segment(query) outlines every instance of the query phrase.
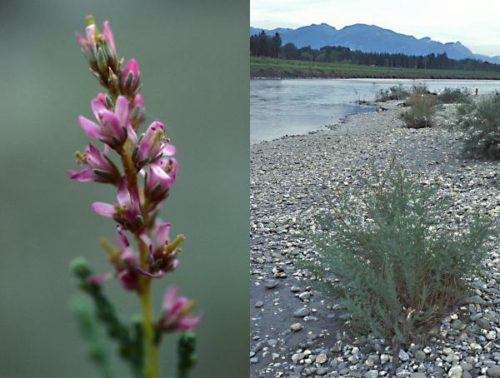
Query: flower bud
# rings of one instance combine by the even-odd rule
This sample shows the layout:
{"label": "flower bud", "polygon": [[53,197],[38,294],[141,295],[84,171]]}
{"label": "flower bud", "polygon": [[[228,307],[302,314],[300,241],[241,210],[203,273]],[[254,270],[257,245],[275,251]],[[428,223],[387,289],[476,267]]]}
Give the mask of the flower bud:
{"label": "flower bud", "polygon": [[132,58],[127,63],[121,72],[120,79],[120,83],[122,92],[128,97],[133,97],[139,89],[140,81],[140,72],[138,64],[136,60]]}

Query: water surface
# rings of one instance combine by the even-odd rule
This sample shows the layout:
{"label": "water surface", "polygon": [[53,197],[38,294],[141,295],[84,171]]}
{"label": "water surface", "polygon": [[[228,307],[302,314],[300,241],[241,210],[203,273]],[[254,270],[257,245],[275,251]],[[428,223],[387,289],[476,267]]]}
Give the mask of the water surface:
{"label": "water surface", "polygon": [[252,80],[250,84],[250,109],[251,117],[250,134],[252,143],[279,138],[285,135],[305,134],[335,123],[348,114],[375,111],[376,107],[358,105],[356,101],[363,100],[367,101],[374,100],[379,91],[400,84],[406,87],[424,84],[432,91],[440,91],[447,87],[452,88],[466,88],[472,91],[477,87],[480,94],[490,93],[500,89],[500,81],[454,80],[420,80],[398,79],[294,79],[292,80]]}

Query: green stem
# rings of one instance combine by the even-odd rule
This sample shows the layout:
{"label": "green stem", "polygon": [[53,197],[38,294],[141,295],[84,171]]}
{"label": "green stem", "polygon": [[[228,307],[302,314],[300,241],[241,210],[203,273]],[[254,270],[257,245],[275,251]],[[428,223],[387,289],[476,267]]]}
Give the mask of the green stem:
{"label": "green stem", "polygon": [[[153,321],[153,314],[151,302],[150,283],[151,279],[142,275],[139,279],[139,288],[138,292],[141,306],[143,323],[144,361],[144,378],[158,378],[159,374],[158,357],[157,348],[154,341],[155,335]],[[138,190],[137,185],[137,172],[134,166],[130,152],[128,142],[121,152],[122,162],[128,185],[130,191],[134,190]],[[148,254],[148,247],[136,232],[135,239],[139,248],[140,258],[140,264],[143,269],[147,270],[148,266],[147,258]],[[141,210],[146,228],[149,223],[147,217],[147,213],[143,208],[144,206],[141,202]]]}
{"label": "green stem", "polygon": [[[144,360],[144,374],[145,378],[159,378],[159,372],[157,348],[154,341],[155,335],[153,323],[153,313],[151,304],[150,285],[150,279],[147,277],[141,277],[139,284],[139,296],[141,305],[143,321]],[[141,263],[146,261],[147,253],[147,247],[143,241],[137,237],[137,241],[140,248]]]}

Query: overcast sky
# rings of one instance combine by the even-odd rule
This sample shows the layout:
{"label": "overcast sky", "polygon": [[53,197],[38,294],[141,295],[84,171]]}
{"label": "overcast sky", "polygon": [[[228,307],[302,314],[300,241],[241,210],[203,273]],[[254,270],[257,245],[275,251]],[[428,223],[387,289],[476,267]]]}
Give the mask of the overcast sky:
{"label": "overcast sky", "polygon": [[314,23],[318,24],[324,22],[339,29],[347,25],[358,23],[372,24],[401,33],[412,35],[419,38],[428,36],[435,40],[442,42],[453,42],[460,41],[474,52],[489,55],[500,55],[500,0],[375,0],[250,0],[251,6],[251,26],[264,28],[287,27],[296,28]]}

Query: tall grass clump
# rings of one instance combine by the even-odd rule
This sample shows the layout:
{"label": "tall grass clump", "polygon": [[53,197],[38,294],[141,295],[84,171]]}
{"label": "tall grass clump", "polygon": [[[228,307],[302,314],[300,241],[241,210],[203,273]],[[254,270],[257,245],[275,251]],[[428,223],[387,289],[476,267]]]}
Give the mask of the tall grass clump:
{"label": "tall grass clump", "polygon": [[408,128],[414,128],[416,129],[428,127],[433,127],[433,117],[435,113],[435,109],[436,101],[434,97],[430,95],[424,95],[416,94],[411,96],[407,102],[410,107],[402,116]]}
{"label": "tall grass clump", "polygon": [[442,104],[468,103],[472,102],[471,101],[471,94],[469,90],[465,89],[455,88],[456,89],[449,88],[445,88],[442,92],[437,95],[437,101]]}
{"label": "tall grass clump", "polygon": [[366,335],[371,334],[393,343],[395,357],[393,361],[397,361],[400,345],[412,342],[424,343],[430,330],[447,314],[454,310],[468,293],[468,279],[477,274],[487,250],[485,242],[494,231],[492,223],[488,218],[475,215],[460,224],[450,218],[450,223],[443,217],[449,213],[451,202],[438,197],[437,190],[422,185],[405,171],[402,166],[392,163],[386,171],[377,171],[365,181],[362,190],[340,196],[339,204],[318,214],[314,238],[319,257],[307,267],[318,279],[321,290],[345,306],[350,314],[353,331]]}
{"label": "tall grass clump", "polygon": [[463,139],[464,145],[463,151],[466,155],[474,157],[493,159],[497,160],[500,159],[500,95],[491,95],[493,96],[484,97],[478,101],[463,105],[458,108],[458,125],[464,133]]}
{"label": "tall grass clump", "polygon": [[402,100],[407,98],[411,95],[410,91],[402,86],[402,84],[398,84],[400,85],[390,87],[389,89],[381,90],[378,92],[377,101],[382,101],[382,102],[386,101],[395,100]]}

